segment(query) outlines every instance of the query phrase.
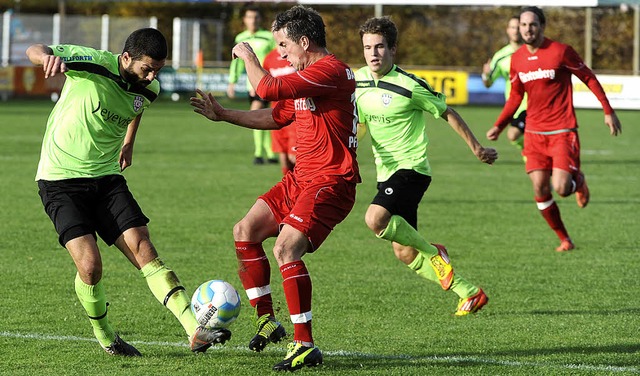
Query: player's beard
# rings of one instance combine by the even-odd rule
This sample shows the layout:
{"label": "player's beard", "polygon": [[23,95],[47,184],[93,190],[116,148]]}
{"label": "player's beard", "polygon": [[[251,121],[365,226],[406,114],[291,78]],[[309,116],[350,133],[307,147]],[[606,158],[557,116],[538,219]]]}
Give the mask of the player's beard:
{"label": "player's beard", "polygon": [[128,83],[132,84],[136,84],[147,87],[151,82],[145,79],[141,79],[133,70],[130,65],[130,67],[126,68],[124,68],[123,73],[123,77]]}

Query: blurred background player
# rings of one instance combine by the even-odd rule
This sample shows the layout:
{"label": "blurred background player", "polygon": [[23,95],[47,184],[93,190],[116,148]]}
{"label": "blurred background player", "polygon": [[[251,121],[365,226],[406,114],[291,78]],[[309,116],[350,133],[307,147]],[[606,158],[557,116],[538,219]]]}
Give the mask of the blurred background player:
{"label": "blurred background player", "polygon": [[[265,57],[271,50],[275,48],[275,43],[271,32],[260,27],[262,18],[259,8],[253,5],[249,5],[243,9],[243,22],[246,29],[235,37],[235,43],[248,42],[262,64]],[[271,133],[267,130],[253,129],[254,153],[254,158],[253,163],[257,165],[268,163],[279,163],[271,147]],[[233,59],[230,65],[229,82],[227,89],[227,96],[230,98],[235,98],[235,85],[241,75],[245,70],[244,62],[240,59]],[[265,108],[269,103],[258,96],[257,96],[254,88],[247,79],[246,87],[251,110]]]}
{"label": "blurred background player", "polygon": [[[505,81],[505,100],[509,97],[511,86],[509,75],[510,68],[511,56],[522,44],[522,38],[519,31],[519,16],[512,16],[509,20],[507,25],[506,32],[509,43],[496,52],[488,62],[483,65],[482,79],[483,83],[487,88],[491,87],[496,80],[501,76]],[[507,137],[512,144],[522,150],[524,142],[523,139],[526,121],[526,95],[514,115],[507,133]]]}
{"label": "blurred background player", "polygon": [[141,356],[136,348],[122,340],[109,323],[105,290],[102,281],[102,259],[96,240],[96,232],[109,247],[114,244],[141,273],[155,297],[176,316],[189,336],[192,352],[202,352],[215,343],[224,343],[232,334],[226,329],[212,330],[199,326],[190,307],[190,299],[174,272],[164,265],[151,241],[147,225],[149,221],[130,192],[121,172],[131,165],[135,138],[144,111],[158,96],[160,86],[156,78],[167,57],[167,44],[163,35],[155,29],[148,28],[135,31],[127,38],[121,55],[74,45],[31,45],[25,53],[34,65],[43,66],[45,78],[64,73],[67,77],[60,97],[48,119],[36,178],[44,208],[54,224],[61,245],[67,249],[76,266],[75,291],[90,320],[96,338],[106,352],[113,355]]}
{"label": "blurred background player", "polygon": [[594,93],[604,109],[604,122],[609,128],[611,136],[617,136],[621,131],[621,124],[611,106],[603,89],[596,76],[571,46],[554,41],[545,37],[546,20],[543,11],[537,7],[525,7],[519,16],[519,29],[525,45],[518,49],[511,57],[510,77],[512,84],[511,92],[506,104],[494,125],[487,133],[488,140],[497,140],[501,132],[507,125],[523,99],[524,94],[528,94],[527,113],[527,123],[523,154],[526,159],[525,168],[531,180],[538,209],[562,243],[555,250],[560,252],[572,250],[575,246],[562,221],[559,209],[552,196],[551,186],[562,198],[575,193],[577,203],[580,208],[586,207],[590,199],[590,193],[580,164],[580,146],[577,121],[573,104],[571,75],[578,77]]}
{"label": "blurred background player", "polygon": [[262,351],[269,342],[278,342],[286,335],[284,327],[275,319],[270,286],[270,264],[263,248],[263,241],[276,236],[273,252],[283,279],[283,287],[291,321],[294,327],[293,339],[283,360],[272,367],[276,371],[291,371],[307,366],[315,366],[322,363],[323,355],[315,344],[312,332],[312,280],[302,257],[319,249],[336,225],[344,220],[355,204],[356,185],[360,180],[356,155],[357,142],[356,133],[357,120],[354,101],[355,81],[352,70],[327,50],[325,26],[321,16],[313,9],[300,6],[296,6],[276,16],[272,29],[281,54],[298,72],[274,78],[265,70],[247,43],[239,43],[233,49],[233,55],[245,61],[248,76],[257,93],[267,100],[278,101],[274,108],[249,111],[222,108],[212,95],[196,90],[201,97],[190,98],[194,111],[214,121],[224,121],[251,129],[278,129],[297,121],[297,160],[293,173],[287,173],[282,180],[258,198],[247,214],[235,225],[233,230],[239,267],[239,276],[251,304],[257,310],[256,333],[249,343],[250,350]]}
{"label": "blurred background player", "polygon": [[[289,171],[293,171],[295,164],[296,132],[295,121],[289,125],[280,129],[271,131],[272,145],[272,149],[274,153],[278,153],[281,169],[284,176]],[[270,73],[274,77],[276,77],[292,73],[296,71],[287,60],[282,58],[277,48],[269,53],[265,58],[263,64],[264,69]],[[271,106],[275,107],[276,102],[271,102]]]}
{"label": "blurred background player", "polygon": [[397,47],[398,32],[395,24],[387,17],[369,19],[359,28],[367,66],[356,71],[356,98],[359,120],[370,134],[377,173],[378,191],[366,213],[365,220],[369,228],[380,238],[391,242],[396,257],[422,277],[440,284],[445,291],[450,289],[460,297],[455,315],[464,316],[481,309],[489,299],[481,289],[467,281],[453,270],[445,247],[439,244],[429,244],[417,230],[417,214],[418,206],[431,181],[431,170],[427,156],[428,139],[425,131],[426,125],[423,112],[427,112],[435,117],[444,119],[466,143],[480,161],[491,165],[497,158],[497,152],[491,148],[483,148],[462,118],[451,108],[446,105],[444,95],[434,91],[426,81],[404,71],[394,64]]}

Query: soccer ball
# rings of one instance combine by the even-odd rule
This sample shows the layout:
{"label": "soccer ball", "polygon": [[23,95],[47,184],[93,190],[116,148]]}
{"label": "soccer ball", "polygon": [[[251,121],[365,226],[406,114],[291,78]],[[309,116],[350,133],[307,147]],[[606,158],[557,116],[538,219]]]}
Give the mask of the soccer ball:
{"label": "soccer ball", "polygon": [[210,280],[199,286],[192,296],[191,304],[191,308],[199,324],[209,328],[227,328],[238,316],[240,311],[241,305],[240,297],[237,291],[232,285],[225,281],[219,280]]}

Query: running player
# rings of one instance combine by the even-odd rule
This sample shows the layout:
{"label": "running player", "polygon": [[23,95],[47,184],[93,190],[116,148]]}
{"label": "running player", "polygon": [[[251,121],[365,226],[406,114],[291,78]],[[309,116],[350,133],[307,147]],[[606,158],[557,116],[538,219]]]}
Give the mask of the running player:
{"label": "running player", "polygon": [[427,156],[428,139],[425,131],[426,125],[423,112],[445,120],[467,144],[480,161],[491,165],[497,158],[497,153],[494,149],[482,147],[462,118],[451,108],[446,105],[444,95],[434,91],[426,81],[404,71],[394,63],[397,46],[398,32],[395,24],[387,17],[369,19],[359,28],[367,65],[356,72],[356,97],[359,119],[371,136],[373,152],[377,169],[378,192],[366,212],[365,220],[369,228],[380,238],[391,242],[396,257],[422,277],[440,284],[445,291],[450,289],[460,297],[455,315],[462,316],[478,311],[489,301],[483,290],[468,282],[453,270],[445,247],[439,244],[430,244],[417,232],[417,214],[418,206],[431,181],[431,170]]}
{"label": "running player", "polygon": [[[486,88],[491,87],[496,80],[501,76],[505,81],[505,98],[509,97],[511,86],[509,75],[511,56],[522,44],[522,39],[519,32],[519,16],[513,16],[509,19],[506,31],[509,43],[496,52],[493,56],[487,63],[483,65],[482,81]],[[512,144],[522,150],[524,142],[523,138],[526,122],[526,95],[514,115],[507,133],[507,137]]]}
{"label": "running player", "polygon": [[562,198],[575,193],[577,203],[580,208],[586,207],[590,199],[590,194],[580,163],[580,144],[578,134],[578,126],[573,104],[571,74],[575,75],[586,84],[599,100],[604,110],[604,122],[609,128],[611,136],[617,136],[621,131],[621,124],[610,104],[602,87],[595,75],[586,65],[571,46],[554,41],[545,37],[546,20],[543,11],[537,7],[526,7],[520,14],[519,30],[525,44],[512,55],[510,73],[512,88],[508,101],[494,125],[487,133],[488,140],[497,140],[499,135],[509,122],[526,93],[528,97],[527,124],[523,155],[526,159],[525,168],[532,182],[535,200],[539,211],[561,241],[556,251],[562,252],[572,250],[575,246],[568,233],[561,218],[559,208],[553,198],[550,187]]}

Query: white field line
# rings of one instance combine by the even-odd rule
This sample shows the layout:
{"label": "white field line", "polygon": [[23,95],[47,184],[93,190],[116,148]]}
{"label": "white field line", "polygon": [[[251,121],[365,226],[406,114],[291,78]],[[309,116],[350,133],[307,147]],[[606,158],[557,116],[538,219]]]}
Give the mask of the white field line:
{"label": "white field line", "polygon": [[[370,359],[404,359],[410,361],[428,361],[438,363],[454,365],[460,363],[470,363],[485,364],[512,367],[543,367],[570,370],[592,371],[616,373],[617,372],[627,372],[640,374],[640,368],[634,367],[626,367],[607,365],[563,364],[544,362],[517,361],[493,359],[488,357],[468,356],[435,356],[390,355],[374,354],[339,350],[337,351],[323,351],[323,355],[331,357],[352,357]],[[73,336],[68,336],[50,335],[35,333],[22,333],[16,332],[0,331],[0,337],[9,338],[44,340],[74,342],[74,341],[97,342],[96,338],[88,338]],[[148,346],[171,347],[180,347],[189,348],[186,340],[182,342],[144,341],[127,341],[132,344],[138,344]],[[222,347],[214,347],[209,350],[220,351],[251,351],[243,346],[226,346]],[[272,347],[265,352],[283,351],[283,349]]]}

